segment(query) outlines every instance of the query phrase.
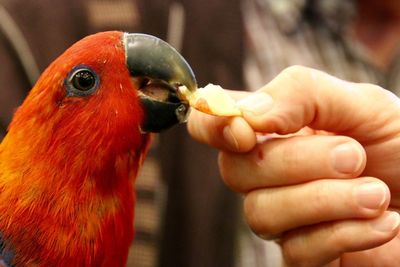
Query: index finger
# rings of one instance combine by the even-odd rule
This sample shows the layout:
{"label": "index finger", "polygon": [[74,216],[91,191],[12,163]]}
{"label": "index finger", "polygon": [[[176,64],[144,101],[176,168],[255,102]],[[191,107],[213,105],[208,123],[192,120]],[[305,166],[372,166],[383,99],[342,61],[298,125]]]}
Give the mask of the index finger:
{"label": "index finger", "polygon": [[[240,152],[246,152],[251,150],[256,144],[256,134],[249,124],[241,117],[222,117],[209,115],[198,111],[192,108],[188,121],[187,126],[189,132],[195,140],[225,151]],[[233,99],[238,100],[250,94],[249,92],[227,90]]]}
{"label": "index finger", "polygon": [[221,150],[236,152],[246,152],[251,150],[256,145],[256,134],[247,122],[242,117],[219,117],[206,114],[193,109],[190,114],[187,126],[189,132],[195,140],[204,143]]}

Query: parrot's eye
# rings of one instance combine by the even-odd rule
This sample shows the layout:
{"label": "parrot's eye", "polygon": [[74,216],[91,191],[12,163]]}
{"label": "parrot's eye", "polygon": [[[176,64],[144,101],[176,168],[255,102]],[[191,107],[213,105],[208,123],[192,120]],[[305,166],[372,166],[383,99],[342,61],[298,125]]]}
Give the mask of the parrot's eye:
{"label": "parrot's eye", "polygon": [[68,96],[86,96],[92,94],[97,89],[99,82],[98,76],[92,69],[88,67],[83,65],[79,65],[74,68],[70,72],[66,81],[66,87]]}
{"label": "parrot's eye", "polygon": [[73,86],[77,89],[83,91],[87,91],[91,89],[92,89],[95,84],[95,78],[92,72],[91,72],[87,70],[82,70],[80,71],[79,71],[73,76],[72,81]]}

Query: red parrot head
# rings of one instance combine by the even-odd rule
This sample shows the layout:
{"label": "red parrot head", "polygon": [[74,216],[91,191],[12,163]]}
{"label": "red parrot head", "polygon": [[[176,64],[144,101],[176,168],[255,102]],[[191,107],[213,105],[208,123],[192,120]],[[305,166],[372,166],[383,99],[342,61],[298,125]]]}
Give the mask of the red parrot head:
{"label": "red parrot head", "polygon": [[14,119],[13,125],[21,123],[30,123],[34,120],[53,121],[52,130],[63,131],[66,138],[72,130],[77,133],[89,132],[85,137],[91,139],[99,137],[93,135],[101,135],[126,139],[132,134],[141,132],[157,132],[169,127],[174,124],[185,120],[188,109],[188,104],[179,99],[176,89],[180,85],[184,85],[192,90],[196,90],[196,82],[193,74],[188,64],[172,47],[158,38],[142,34],[130,34],[118,32],[104,32],[87,37],[76,43],[50,65],[48,69],[44,72]]}
{"label": "red parrot head", "polygon": [[113,154],[134,149],[141,149],[144,133],[160,131],[185,120],[189,105],[178,97],[177,86],[184,85],[192,90],[196,90],[196,82],[190,67],[179,53],[164,41],[152,36],[141,34],[132,34],[117,32],[104,32],[86,37],[72,46],[50,65],[41,76],[21,107],[17,110],[7,136],[21,136],[19,145],[37,146],[35,152],[45,154],[60,153],[70,157],[80,155],[81,158]]}
{"label": "red parrot head", "polygon": [[185,121],[189,106],[177,93],[178,86],[184,85],[191,90],[196,90],[196,82],[190,67],[178,52],[160,39],[147,35],[116,32],[104,32],[86,37],[69,48],[45,70],[15,115],[4,140],[0,145],[0,243],[5,243],[15,256],[13,261],[24,266],[32,263],[41,266],[121,266],[125,261],[133,235],[132,227],[134,194],[131,183],[144,156],[149,139],[147,132],[158,132],[177,123]]}

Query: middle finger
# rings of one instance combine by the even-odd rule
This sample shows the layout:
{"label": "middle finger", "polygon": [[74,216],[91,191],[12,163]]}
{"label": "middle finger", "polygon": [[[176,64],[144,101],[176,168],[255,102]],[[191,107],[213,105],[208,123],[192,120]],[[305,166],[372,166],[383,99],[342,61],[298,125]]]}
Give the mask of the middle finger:
{"label": "middle finger", "polygon": [[227,185],[237,192],[244,192],[259,188],[297,184],[323,178],[351,178],[359,176],[365,167],[366,161],[366,155],[362,146],[355,140],[345,136],[336,136],[312,135],[310,136],[294,136],[286,138],[277,138],[268,140],[258,145],[249,153],[239,153],[221,152],[219,160],[220,170],[223,178]]}

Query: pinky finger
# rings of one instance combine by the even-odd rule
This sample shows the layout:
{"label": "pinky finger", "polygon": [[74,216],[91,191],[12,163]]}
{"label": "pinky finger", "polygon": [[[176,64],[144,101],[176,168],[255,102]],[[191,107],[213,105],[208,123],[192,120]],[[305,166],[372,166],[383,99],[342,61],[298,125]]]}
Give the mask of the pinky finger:
{"label": "pinky finger", "polygon": [[282,249],[284,260],[288,266],[320,266],[328,263],[338,258],[344,253],[364,250],[374,248],[384,244],[394,238],[397,234],[399,230],[400,220],[400,215],[396,212],[385,212],[379,218],[372,220],[357,220],[332,222],[304,228],[286,233],[280,241]]}

